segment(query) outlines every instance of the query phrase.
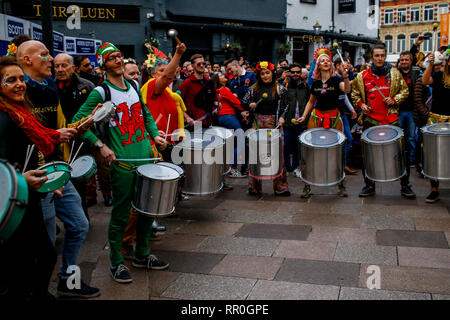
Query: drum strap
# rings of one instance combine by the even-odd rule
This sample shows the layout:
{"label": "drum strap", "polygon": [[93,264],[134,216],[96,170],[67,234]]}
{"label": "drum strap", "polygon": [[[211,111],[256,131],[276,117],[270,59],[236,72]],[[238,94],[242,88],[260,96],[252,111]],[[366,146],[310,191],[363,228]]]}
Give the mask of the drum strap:
{"label": "drum strap", "polygon": [[137,167],[138,166],[130,165],[120,161],[116,161],[117,166],[125,170],[130,171],[134,171]]}

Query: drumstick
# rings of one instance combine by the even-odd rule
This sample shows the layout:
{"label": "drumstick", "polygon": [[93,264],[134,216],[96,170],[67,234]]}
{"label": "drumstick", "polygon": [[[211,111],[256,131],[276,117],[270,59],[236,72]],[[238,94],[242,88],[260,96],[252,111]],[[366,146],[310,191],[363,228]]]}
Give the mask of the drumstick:
{"label": "drumstick", "polygon": [[384,100],[385,99],[387,98],[385,96],[377,86],[375,81],[371,81],[371,85],[375,87],[376,90],[380,93]]}
{"label": "drumstick", "polygon": [[92,119],[94,117],[91,115],[89,116],[87,116],[89,117],[75,128],[78,129],[84,125],[86,123]]}
{"label": "drumstick", "polygon": [[71,163],[70,161],[70,166],[71,166],[76,158],[84,143],[83,141],[80,145],[80,146],[77,151],[72,161]]}
{"label": "drumstick", "polygon": [[73,139],[71,149],[69,157],[69,162],[70,164],[70,160],[72,159],[72,154],[75,142]]}
{"label": "drumstick", "polygon": [[162,118],[162,114],[160,113],[156,121],[155,120],[155,124],[159,124],[158,123],[161,119]]}
{"label": "drumstick", "polygon": [[169,128],[170,121],[171,117],[171,114],[169,114],[168,121],[167,120],[167,125],[166,129],[165,136],[164,140],[166,141]]}
{"label": "drumstick", "polygon": [[27,153],[25,163],[23,169],[22,174],[24,173],[29,162],[29,161],[31,158],[32,153],[34,150],[35,145],[33,144],[29,150],[27,147]]}

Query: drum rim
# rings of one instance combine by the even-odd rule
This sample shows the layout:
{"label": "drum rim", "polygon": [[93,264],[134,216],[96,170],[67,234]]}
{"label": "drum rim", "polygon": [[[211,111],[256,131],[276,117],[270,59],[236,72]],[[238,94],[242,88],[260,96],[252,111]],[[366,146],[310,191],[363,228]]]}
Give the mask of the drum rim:
{"label": "drum rim", "polygon": [[[431,127],[440,124],[445,123],[449,123],[447,122],[439,122],[431,124],[430,124],[426,126],[421,128],[422,133],[425,134],[436,135],[449,136],[450,134],[450,130],[446,132],[433,132],[428,129]],[[450,126],[450,123],[449,124]]]}
{"label": "drum rim", "polygon": [[307,184],[314,186],[323,187],[325,187],[334,186],[338,184],[344,180],[346,176],[345,173],[344,169],[343,172],[344,170],[342,178],[336,182],[331,183],[327,184],[320,184],[314,183],[305,179],[302,174],[302,171],[300,171],[300,175],[299,179]]}
{"label": "drum rim", "polygon": [[[303,132],[299,137],[299,142],[303,145],[314,148],[321,148],[319,149],[325,148],[327,149],[337,147],[342,145],[345,144],[345,143],[347,139],[344,133],[338,130],[331,128],[327,129],[323,128],[313,128]],[[337,143],[331,145],[323,146],[312,145],[311,143],[302,140],[305,140],[301,138],[303,138],[308,134],[315,131],[319,131],[320,130],[329,130],[336,133],[337,134],[339,139]]]}
{"label": "drum rim", "polygon": [[[60,168],[64,170],[59,170],[57,171],[62,171],[64,172],[62,176],[63,177],[65,177],[63,186],[70,180],[71,176],[71,167],[68,163],[61,161],[54,161],[43,165],[38,168],[38,170],[43,170],[47,168],[53,166],[51,165],[61,166]],[[46,181],[38,190],[38,192],[43,193],[47,193],[52,192],[60,188],[53,189],[53,185],[49,190],[48,188],[44,188],[44,186],[50,186],[55,181],[51,181],[48,185]],[[57,172],[56,169],[55,171],[51,171],[53,172]]]}
{"label": "drum rim", "polygon": [[210,192],[206,192],[201,193],[191,192],[184,190],[183,189],[183,193],[188,194],[186,195],[201,196],[206,196],[218,193],[219,192],[223,189],[223,182],[221,182],[220,186],[217,190]]}
{"label": "drum rim", "polygon": [[14,167],[10,164],[6,162],[3,162],[8,170],[13,180],[12,187],[13,187],[9,196],[6,205],[7,203],[6,211],[1,218],[3,219],[0,222],[0,233],[8,223],[10,217],[13,211],[13,207],[14,202],[10,200],[13,199],[17,198],[18,192],[19,192],[18,187],[18,177],[16,174],[12,174],[14,170]]}
{"label": "drum rim", "polygon": [[[159,165],[156,163],[149,163],[137,167],[136,169],[136,173],[137,175],[147,179],[157,181],[172,182],[181,179],[181,176],[178,171],[173,168],[167,166],[163,166]],[[178,176],[177,178],[165,179],[157,179],[153,177],[149,177],[139,172],[139,168],[143,167],[144,166],[149,166],[147,165],[155,166],[164,167],[169,169],[175,172]]]}
{"label": "drum rim", "polygon": [[159,214],[151,213],[145,211],[137,208],[135,204],[133,199],[131,202],[132,209],[133,208],[137,213],[145,215],[149,217],[160,218],[166,217],[172,215],[175,211],[175,207],[174,205],[170,213]]}
{"label": "drum rim", "polygon": [[[399,127],[391,125],[381,125],[379,126],[375,126],[367,129],[362,133],[361,137],[361,141],[371,144],[379,144],[381,145],[391,143],[395,143],[402,138],[404,138],[404,134],[403,130]],[[373,141],[367,138],[367,136],[369,132],[375,130],[372,128],[381,128],[379,127],[384,127],[388,128],[393,129],[399,134],[395,139],[392,139],[384,141]]]}
{"label": "drum rim", "polygon": [[[107,101],[103,103],[103,107],[97,110],[93,117],[95,123],[101,122],[108,118],[109,114],[111,117],[115,112],[116,105],[111,101]],[[97,112],[101,112],[98,110],[102,110],[102,112],[105,108],[105,104],[110,104],[112,105],[111,110],[107,111],[106,111],[104,115],[102,113],[102,117],[99,119],[98,119],[95,117],[97,113]]]}
{"label": "drum rim", "polygon": [[[174,148],[178,148],[192,150],[214,150],[218,148],[223,148],[226,144],[226,139],[223,138],[217,135],[210,134],[206,134],[202,132],[201,136],[208,135],[206,136],[211,136],[216,138],[220,138],[222,141],[222,143],[215,146],[211,146],[209,145],[206,147],[200,147],[192,146],[192,144],[188,145],[190,146],[184,145],[182,144],[184,143],[189,143],[186,141],[192,141],[192,139],[185,139],[181,142],[174,146]],[[195,133],[194,136],[195,138]]]}
{"label": "drum rim", "polygon": [[393,182],[399,180],[404,176],[407,174],[406,168],[405,167],[404,171],[400,177],[393,179],[384,180],[378,179],[373,178],[368,176],[367,172],[365,173],[365,177],[375,182],[384,183]]}
{"label": "drum rim", "polygon": [[[156,163],[156,165],[160,165],[168,167],[175,170],[182,176],[184,175],[184,169],[180,166],[176,164],[170,162],[164,161]],[[182,171],[182,173],[178,172],[178,170],[172,167],[173,166],[171,165],[176,166]]]}
{"label": "drum rim", "polygon": [[[227,128],[218,126],[212,126],[210,127],[205,129],[203,133],[210,135],[213,135],[218,136],[223,139],[226,140],[227,140],[233,137],[233,131]],[[229,133],[230,134],[227,138],[226,136],[225,138],[217,134],[208,132],[208,130],[213,130],[215,129],[221,129],[225,132]]]}

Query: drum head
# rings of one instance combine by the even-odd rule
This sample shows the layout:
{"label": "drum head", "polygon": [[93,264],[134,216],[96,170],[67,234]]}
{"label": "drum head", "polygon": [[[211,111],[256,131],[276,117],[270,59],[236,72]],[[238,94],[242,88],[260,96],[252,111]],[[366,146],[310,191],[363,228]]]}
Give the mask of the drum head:
{"label": "drum head", "polygon": [[162,166],[163,166],[171,168],[175,170],[181,175],[185,174],[184,173],[184,170],[179,166],[175,164],[168,162],[160,162],[156,164]]}
{"label": "drum head", "polygon": [[96,111],[93,117],[94,121],[95,122],[96,122],[100,121],[106,117],[111,113],[114,108],[114,104],[112,102],[108,101],[104,103],[103,106]]}
{"label": "drum head", "polygon": [[233,136],[233,132],[229,129],[222,127],[214,126],[210,126],[212,127],[208,128],[204,131],[206,134],[218,136],[226,140]]}
{"label": "drum head", "polygon": [[441,122],[443,123],[438,123],[432,124],[426,127],[427,131],[433,134],[446,134],[446,135],[450,134],[450,123],[446,122]]}
{"label": "drum head", "polygon": [[248,136],[249,139],[259,141],[268,141],[280,139],[281,135],[280,131],[279,130],[271,129],[260,129],[259,130],[255,130],[255,131],[250,133]]}
{"label": "drum head", "polygon": [[94,159],[90,156],[86,155],[86,156],[79,157],[79,158],[75,160],[71,166],[72,168],[72,172],[71,174],[72,178],[77,178],[82,176],[89,172],[92,167],[94,164]]}
{"label": "drum head", "polygon": [[7,212],[9,207],[10,199],[12,196],[14,185],[13,187],[13,182],[10,171],[7,166],[3,163],[0,162],[0,187],[2,191],[1,193],[0,200],[0,222],[2,221],[5,216]]}
{"label": "drum head", "polygon": [[145,177],[157,180],[161,180],[165,181],[174,180],[180,178],[180,174],[174,169],[156,164],[144,164],[146,165],[142,165],[137,168],[137,173]]}
{"label": "drum head", "polygon": [[198,149],[216,148],[223,145],[225,142],[225,140],[219,136],[207,134],[197,134],[195,133],[191,135],[191,139],[187,139],[185,138],[182,142],[177,145],[178,146],[183,148]]}
{"label": "drum head", "polygon": [[341,144],[345,139],[345,137],[340,131],[332,129],[315,128],[310,130],[309,130],[304,133],[300,136],[300,142],[307,145],[314,147],[330,147]]}
{"label": "drum head", "polygon": [[394,126],[376,126],[366,130],[362,135],[362,139],[368,142],[375,143],[386,143],[394,141],[403,136],[402,129]]}

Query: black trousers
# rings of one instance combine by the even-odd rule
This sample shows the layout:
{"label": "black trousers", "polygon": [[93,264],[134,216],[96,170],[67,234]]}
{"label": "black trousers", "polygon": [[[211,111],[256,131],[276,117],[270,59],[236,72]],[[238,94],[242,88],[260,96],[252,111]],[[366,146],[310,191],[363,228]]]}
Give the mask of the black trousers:
{"label": "black trousers", "polygon": [[46,230],[39,198],[30,194],[31,201],[20,225],[11,238],[0,245],[0,300],[6,299],[35,300],[45,300],[47,296],[49,283],[56,263],[57,255]]}

